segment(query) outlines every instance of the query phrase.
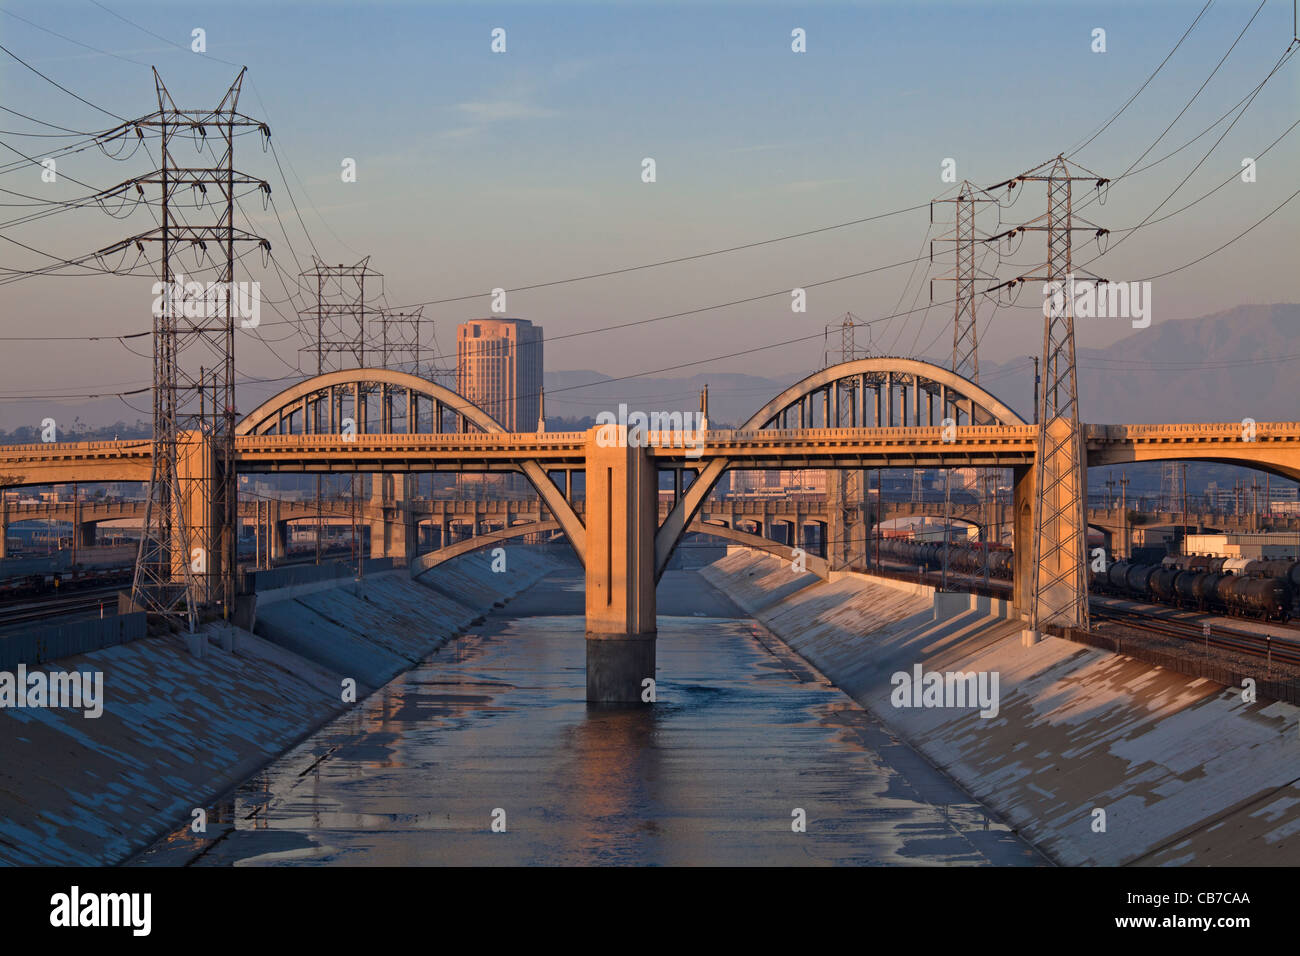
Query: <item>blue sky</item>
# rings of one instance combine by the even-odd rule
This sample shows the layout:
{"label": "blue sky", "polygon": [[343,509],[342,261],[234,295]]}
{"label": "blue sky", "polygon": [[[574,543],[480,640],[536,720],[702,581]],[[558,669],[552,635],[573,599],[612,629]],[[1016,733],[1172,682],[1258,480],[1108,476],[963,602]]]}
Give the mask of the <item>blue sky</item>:
{"label": "blue sky", "polygon": [[[459,296],[595,272],[813,229],[928,201],[950,187],[939,178],[943,159],[956,158],[958,177],[985,184],[1005,179],[1076,145],[1118,108],[1170,50],[1203,2],[848,3],[746,4],[139,3],[103,0],[105,7],[186,48],[171,47],[90,2],[0,4],[0,42],[60,84],[112,112],[131,118],[154,109],[150,64],[157,65],[179,106],[215,104],[236,71],[214,57],[249,66],[242,111],[270,122],[289,183],[250,137],[241,143],[240,166],[271,181],[281,221],[250,200],[248,225],[272,241],[277,261],[291,274],[310,264],[311,244],[332,264],[370,255],[392,305]],[[545,326],[548,368],[627,374],[813,334],[848,310],[869,321],[929,300],[928,278],[949,270],[926,262],[813,288],[807,314],[791,314],[788,295],[611,333],[558,336],[788,289],[918,256],[925,248],[929,215],[922,211],[696,262],[511,295],[508,312]],[[1093,268],[1112,279],[1139,279],[1193,260],[1249,226],[1296,190],[1299,129],[1260,160],[1256,184],[1232,183],[1184,213],[1139,231]],[[1154,321],[1175,321],[1247,302],[1296,301],[1297,200],[1227,251],[1154,286]],[[1182,109],[1258,5],[1218,0],[1142,97],[1075,159],[1103,175],[1120,175]],[[71,334],[148,328],[148,279],[97,276],[73,279],[35,278],[0,286],[5,327]],[[1261,81],[1293,35],[1291,3],[1270,0],[1216,76],[1146,160],[1159,159],[1203,130]],[[3,360],[8,393],[63,384],[148,383],[149,362],[114,344],[24,343]],[[1284,66],[1160,216],[1206,193],[1300,118],[1300,65]],[[1139,223],[1204,155],[1226,122],[1158,166],[1124,181],[1084,215],[1115,230]],[[58,256],[75,256],[152,225],[144,212],[118,222],[93,209],[3,229],[3,234]],[[4,57],[0,103],[45,121],[89,132],[115,123]],[[880,352],[942,354],[951,337],[951,308],[938,308],[874,326]],[[989,361],[1023,354],[1041,340],[1041,316],[1033,303],[992,317],[982,348]],[[810,341],[715,363],[718,370],[780,375],[819,365],[823,343]],[[239,366],[248,377],[290,375],[300,343],[282,326],[269,343],[240,340]],[[88,183],[107,185],[144,170],[146,162],[112,163],[93,152],[64,159],[59,169]],[[456,322],[488,313],[488,298],[427,307],[445,350]],[[1102,346],[1132,331],[1123,322],[1099,322],[1079,330],[1080,345]],[[3,173],[5,189],[37,193],[40,170],[29,167]],[[1042,212],[1041,189],[1001,213],[1008,225]],[[49,261],[4,242],[0,266],[31,268]],[[0,140],[33,156],[52,140],[0,134]],[[286,298],[274,273],[249,261],[268,296]],[[207,30],[207,56],[187,50],[194,27]],[[507,53],[489,51],[493,27],[507,30]],[[47,129],[5,114],[6,132]],[[807,31],[807,53],[791,53],[790,31]],[[339,179],[344,157],[357,160],[357,183]],[[655,184],[639,179],[644,156],[658,164]],[[1095,27],[1106,29],[1107,53],[1089,49]],[[951,296],[951,283],[935,283],[935,299]],[[65,199],[86,190],[61,182]]]}

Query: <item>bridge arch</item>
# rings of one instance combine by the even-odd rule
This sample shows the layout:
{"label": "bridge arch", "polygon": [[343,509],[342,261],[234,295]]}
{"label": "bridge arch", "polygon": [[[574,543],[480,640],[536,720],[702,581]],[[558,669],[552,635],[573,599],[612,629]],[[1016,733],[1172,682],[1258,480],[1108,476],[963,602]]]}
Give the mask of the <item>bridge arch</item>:
{"label": "bridge arch", "polygon": [[[794,551],[792,547],[764,537],[760,534],[755,534],[721,524],[696,521],[689,526],[688,533],[708,535],[773,555],[789,563],[794,560]],[[829,561],[813,553],[804,553],[803,558],[806,569],[824,580],[829,577]]]}
{"label": "bridge arch", "polygon": [[[1026,425],[1016,412],[991,393],[957,373],[922,360],[894,357],[870,357],[833,365],[812,374],[784,390],[755,412],[738,431],[758,431],[776,428],[934,426],[951,417],[954,425]],[[680,495],[656,536],[655,579],[661,576],[678,541],[695,519],[709,494],[731,463],[727,458],[711,458],[685,492]],[[869,407],[868,393],[874,398]]]}
{"label": "bridge arch", "polygon": [[551,519],[543,521],[532,521],[481,534],[443,547],[437,550],[423,554],[412,560],[411,567],[411,577],[418,578],[440,565],[457,557],[484,548],[498,545],[502,542],[518,537],[530,534],[562,530],[558,521]]}
{"label": "bridge arch", "polygon": [[[560,531],[560,524],[552,518],[544,521],[530,521],[483,534],[448,545],[440,549],[420,555],[412,561],[412,577],[421,577],[447,561],[481,549],[497,546],[506,541],[531,534]],[[793,547],[766,538],[762,536],[721,525],[697,520],[689,527],[689,533],[709,535],[773,555],[787,561],[794,560]],[[805,554],[804,558],[808,571],[824,579],[828,577],[829,565],[826,559],[814,554]]]}
{"label": "bridge arch", "polygon": [[[242,419],[235,429],[238,436],[274,435],[292,427],[296,414],[301,432],[343,435],[344,419],[351,416],[356,433],[368,433],[370,396],[378,394],[378,431],[392,434],[395,416],[403,419],[409,434],[419,432],[422,400],[426,406],[431,434],[442,434],[449,418],[455,423],[455,431],[475,430],[491,434],[506,432],[505,428],[484,410],[449,388],[410,373],[378,368],[361,368],[325,373],[296,384],[269,398]],[[517,464],[560,525],[580,560],[585,561],[585,527],[560,489],[550,479],[545,470],[537,461],[525,460]],[[350,396],[353,416],[343,415]],[[405,395],[405,404],[394,406],[393,399]]]}
{"label": "bridge arch", "polygon": [[[776,427],[872,427],[940,425],[950,412],[956,424],[1024,425],[1024,420],[1010,407],[978,385],[952,371],[922,360],[892,357],[870,357],[830,366],[790,386],[758,410],[739,429],[745,431]],[[866,393],[874,392],[871,410],[867,408]],[[789,421],[797,413],[800,423]],[[937,403],[939,421],[934,420]]]}
{"label": "bridge arch", "polygon": [[[421,403],[429,413],[430,432],[441,433],[448,419],[455,421],[455,431],[475,430],[488,433],[500,433],[506,430],[490,414],[451,389],[413,374],[388,369],[364,368],[325,373],[295,384],[268,399],[243,418],[236,427],[236,435],[261,435],[282,433],[297,421],[301,433],[343,433],[343,420],[350,417],[357,433],[369,433],[372,421],[368,413],[372,396],[378,395],[378,431],[391,433],[394,420],[404,421],[408,434],[419,431]],[[405,405],[395,405],[392,399],[405,396]],[[343,416],[344,409],[350,407],[353,415]]]}

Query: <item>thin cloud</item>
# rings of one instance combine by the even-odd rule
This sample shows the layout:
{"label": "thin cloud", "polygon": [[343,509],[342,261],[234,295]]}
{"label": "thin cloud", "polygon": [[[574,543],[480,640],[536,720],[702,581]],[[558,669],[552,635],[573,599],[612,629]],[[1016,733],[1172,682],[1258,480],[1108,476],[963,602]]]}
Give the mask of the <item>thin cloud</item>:
{"label": "thin cloud", "polygon": [[481,123],[490,123],[522,119],[546,118],[556,115],[555,111],[518,101],[505,100],[468,102],[457,104],[456,109]]}

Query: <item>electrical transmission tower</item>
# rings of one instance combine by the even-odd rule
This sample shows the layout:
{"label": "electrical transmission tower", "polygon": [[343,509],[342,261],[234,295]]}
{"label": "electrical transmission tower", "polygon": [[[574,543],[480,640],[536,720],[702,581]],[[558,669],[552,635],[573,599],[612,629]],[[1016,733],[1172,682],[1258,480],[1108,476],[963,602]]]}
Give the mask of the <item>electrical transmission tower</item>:
{"label": "electrical transmission tower", "polygon": [[[828,507],[832,520],[829,528],[828,555],[833,567],[852,567],[866,562],[866,542],[865,473],[860,470],[837,469],[827,476]],[[870,343],[860,348],[856,341],[856,329],[863,324],[852,312],[845,314],[839,324],[840,337],[838,363],[849,362],[870,355]],[[866,396],[858,395],[857,378],[842,381],[835,387],[840,391],[837,396],[838,420],[827,427],[854,427],[855,408],[862,408]],[[825,359],[828,367],[831,363],[830,334],[834,326],[827,326],[825,333],[827,347]],[[857,550],[851,536],[851,528],[861,532],[861,551]]]}
{"label": "electrical transmission tower", "polygon": [[378,366],[385,368],[405,368],[415,375],[423,377],[421,341],[421,324],[423,320],[423,307],[411,312],[399,312],[384,310],[377,313],[376,322],[379,327],[379,349]]}
{"label": "electrical transmission tower", "polygon": [[[955,281],[952,371],[977,384],[979,379],[976,281],[978,268],[975,259],[976,244],[989,238],[978,233],[975,224],[980,203],[997,203],[997,199],[964,179],[953,198],[933,200],[931,204],[931,224],[935,202],[952,203],[955,209],[954,228],[951,236],[944,236],[931,241],[931,262],[934,242],[950,242],[954,243],[955,267],[953,275],[931,279],[931,299],[933,299],[933,281]],[[980,491],[984,514],[984,539],[983,560],[985,580],[987,584],[989,553],[988,545],[992,519],[986,494],[989,482],[987,468],[977,471],[977,487]],[[945,534],[951,525],[950,496],[945,493]],[[975,406],[971,403],[969,424],[977,424]]]}
{"label": "electrical transmission tower", "polygon": [[[382,274],[369,269],[369,255],[350,267],[343,265],[329,266],[313,255],[313,268],[299,275],[313,282],[316,290],[315,308],[299,313],[315,320],[316,332],[315,343],[299,350],[314,356],[316,375],[352,367],[364,368],[366,360],[367,316],[378,311],[369,308],[366,290],[367,280],[382,280]],[[316,534],[316,563],[321,563],[324,526],[322,477],[318,475],[315,482],[315,494],[317,509]],[[359,385],[354,398],[353,421],[359,429],[364,418],[362,411],[368,397]],[[355,553],[358,528],[356,509],[356,475],[348,477],[352,507],[353,548]],[[330,421],[341,421],[343,416],[330,409]],[[318,424],[303,421],[304,430],[315,430]],[[358,575],[362,566],[358,557]],[[416,331],[418,349],[418,325]]]}
{"label": "electrical transmission tower", "polygon": [[980,203],[997,203],[996,198],[968,182],[963,180],[955,197],[931,201],[931,221],[933,225],[933,208],[935,203],[953,203],[955,210],[954,228],[951,236],[940,237],[931,241],[931,262],[934,242],[953,242],[955,252],[955,270],[953,275],[938,277],[930,281],[954,281],[956,285],[952,363],[952,371],[978,384],[977,305],[978,297],[975,289],[978,269],[975,260],[975,249],[977,242],[987,241],[989,237],[980,235],[976,228],[976,216]]}
{"label": "electrical transmission tower", "polygon": [[[159,169],[103,192],[104,198],[133,189],[142,197],[146,186],[160,187],[161,214],[158,227],[100,250],[101,256],[135,245],[143,253],[144,243],[161,243],[161,296],[155,300],[153,323],[153,435],[151,475],[144,522],[132,583],[132,599],[138,608],[197,627],[200,608],[220,602],[227,618],[233,609],[237,516],[234,458],[235,404],[234,348],[235,304],[246,299],[234,286],[235,244],[256,243],[269,253],[270,243],[233,225],[237,186],[255,186],[269,196],[269,184],[234,170],[235,131],[253,127],[269,140],[268,125],[237,112],[245,67],[214,110],[179,110],[154,69],[158,111],[126,124],[143,142],[146,130],[157,130],[161,149]],[[216,282],[205,285],[185,279],[178,257],[185,247],[217,272]],[[190,138],[199,152],[206,146],[216,162],[211,166],[187,165],[177,157],[178,136]],[[188,190],[194,208],[209,207],[216,222],[194,226],[182,218],[181,190]]]}
{"label": "electrical transmission tower", "polygon": [[1161,491],[1157,507],[1170,512],[1178,510],[1175,503],[1179,497],[1179,466],[1177,462],[1164,462],[1162,466]]}
{"label": "electrical transmission tower", "polygon": [[366,279],[383,279],[382,274],[369,269],[369,256],[352,266],[330,266],[313,256],[313,269],[302,273],[300,277],[313,280],[317,292],[315,308],[299,313],[316,321],[316,342],[303,348],[299,352],[314,353],[317,374],[353,367],[365,368],[368,305],[366,295]]}
{"label": "electrical transmission tower", "polygon": [[1047,209],[1044,215],[1014,230],[1045,232],[1047,257],[1043,274],[1019,276],[1003,286],[1041,280],[1049,285],[1044,309],[1043,380],[1039,398],[1039,425],[1034,476],[1035,496],[1030,627],[1037,631],[1050,622],[1087,630],[1089,626],[1086,567],[1086,474],[1078,405],[1073,305],[1072,233],[1083,230],[1094,231],[1098,240],[1108,232],[1093,224],[1076,225],[1072,202],[1073,181],[1091,181],[1099,191],[1110,181],[1059,157],[1002,184],[1011,189],[1028,182],[1047,183]]}

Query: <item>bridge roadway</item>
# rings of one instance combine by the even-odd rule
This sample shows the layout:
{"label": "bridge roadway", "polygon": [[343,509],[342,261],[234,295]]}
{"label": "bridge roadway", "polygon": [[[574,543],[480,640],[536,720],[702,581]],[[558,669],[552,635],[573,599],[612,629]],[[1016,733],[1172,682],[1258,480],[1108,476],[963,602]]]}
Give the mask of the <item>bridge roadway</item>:
{"label": "bridge roadway", "polygon": [[[734,469],[976,467],[1010,468],[1013,475],[1012,525],[1016,556],[1014,602],[1023,611],[1079,607],[1084,516],[1071,517],[1068,505],[1048,524],[1034,519],[1045,494],[1086,500],[1086,468],[1143,461],[1202,460],[1246,465],[1300,481],[1300,423],[1168,425],[1086,425],[1079,431],[1081,474],[1064,451],[1037,463],[1038,446],[1043,434],[1070,435],[1070,424],[1056,418],[1039,429],[977,384],[938,366],[912,359],[875,357],[830,366],[785,389],[736,429],[689,428],[689,422],[661,414],[577,433],[509,433],[483,410],[438,384],[387,369],[355,369],[321,375],[289,387],[248,414],[236,428],[232,467],[239,473],[373,473],[393,475],[438,471],[522,472],[585,566],[588,699],[603,702],[640,702],[642,681],[654,674],[655,587],[673,552],[725,472]],[[15,445],[0,449],[0,484],[16,485],[149,479],[152,463],[148,441]],[[209,603],[234,549],[229,537],[218,534],[218,516],[201,512],[197,503],[216,498],[184,491],[215,480],[218,456],[209,439],[191,431],[180,436],[176,465],[183,492],[172,525],[186,528],[191,539],[170,555],[173,577],[196,544],[207,549],[206,571],[196,583],[195,604]],[[674,473],[674,500],[666,516],[659,518],[659,472]],[[579,469],[585,476],[586,495],[581,517],[573,505],[570,476]],[[830,541],[850,542],[842,509],[832,509]],[[1055,590],[1049,603],[1032,585],[1042,575]],[[1038,470],[1055,479],[1041,496],[1034,487]],[[384,547],[405,550],[406,541],[384,540]],[[1032,566],[1035,550],[1042,550],[1041,567]],[[1035,533],[1044,547],[1032,548]]]}
{"label": "bridge roadway", "polygon": [[[693,447],[682,447],[696,437],[683,432],[650,432],[645,450],[658,468],[698,470],[709,462],[724,458],[732,469],[968,467],[1013,467],[1031,464],[1035,453],[1036,426],[960,426],[945,435],[943,427],[849,428],[811,428],[788,430],[708,430]],[[386,473],[520,471],[523,461],[536,461],[549,471],[585,470],[589,432],[546,433],[329,435],[325,434],[241,435],[236,438],[235,464],[239,473]],[[1185,425],[1083,425],[1088,468],[1163,460],[1197,460],[1249,466],[1300,482],[1300,423],[1258,423],[1254,440],[1244,440],[1237,423]],[[122,440],[0,446],[0,472],[6,487],[70,483],[149,481],[152,449],[148,441]]]}

